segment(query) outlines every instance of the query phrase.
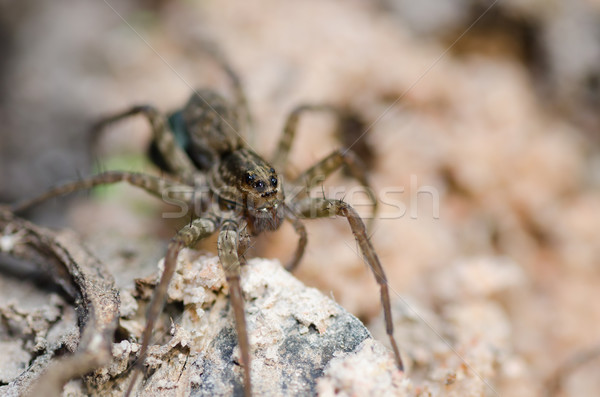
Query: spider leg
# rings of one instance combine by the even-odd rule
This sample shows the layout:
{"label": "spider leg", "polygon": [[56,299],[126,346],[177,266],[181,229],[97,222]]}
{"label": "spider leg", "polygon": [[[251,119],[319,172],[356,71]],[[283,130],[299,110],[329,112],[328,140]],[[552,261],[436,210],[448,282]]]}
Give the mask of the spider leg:
{"label": "spider leg", "polygon": [[139,356],[136,362],[134,372],[125,395],[129,396],[135,384],[146,357],[147,351],[155,324],[164,306],[169,284],[172,278],[176,268],[176,264],[179,253],[183,248],[193,246],[199,241],[211,235],[216,231],[219,222],[217,218],[208,216],[207,217],[194,219],[190,224],[183,227],[170,242],[164,261],[164,269],[159,282],[155,290],[147,311],[147,319],[145,327],[142,334],[142,339]]}
{"label": "spider leg", "polygon": [[225,72],[231,82],[235,99],[235,107],[238,119],[243,116],[248,129],[248,135],[251,140],[253,139],[253,135],[254,125],[247,98],[242,86],[241,80],[224,54],[220,51],[216,45],[211,43],[207,45],[207,50],[212,56],[218,64]]}
{"label": "spider leg", "polygon": [[230,288],[230,297],[235,319],[236,328],[241,354],[241,359],[244,370],[244,390],[247,397],[251,397],[250,358],[250,346],[247,331],[244,309],[244,304],[240,280],[240,262],[238,254],[238,224],[231,220],[224,222],[218,237],[218,252],[221,263],[225,272],[227,281]]}
{"label": "spider leg", "polygon": [[108,125],[125,118],[139,114],[143,114],[148,120],[151,126],[153,135],[153,140],[157,148],[170,171],[186,180],[191,179],[195,170],[194,166],[183,149],[176,142],[174,135],[171,131],[166,117],[153,107],[148,105],[139,105],[117,114],[110,116],[99,121],[92,127],[94,140],[101,130]]}
{"label": "spider leg", "polygon": [[393,334],[393,325],[389,293],[388,284],[383,268],[375,251],[366,233],[366,227],[356,211],[348,204],[339,200],[320,198],[308,198],[298,202],[295,206],[295,212],[301,216],[307,218],[315,218],[330,217],[335,215],[347,218],[348,222],[363,255],[367,263],[370,267],[380,288],[380,293],[386,325],[386,329],[395,357],[398,368],[403,372],[403,363],[395,340]]}
{"label": "spider leg", "polygon": [[365,168],[359,158],[351,151],[338,149],[299,175],[293,183],[299,186],[305,186],[307,191],[319,184],[331,174],[342,166],[346,166],[352,175],[365,189],[373,205],[372,216],[368,222],[368,229],[371,230],[378,210],[378,202],[373,190],[371,187],[365,172]]}
{"label": "spider leg", "polygon": [[[365,172],[366,168],[355,154],[348,150],[338,149],[322,160],[314,166],[305,171],[297,177],[295,183],[300,186],[305,186],[307,191],[321,182],[340,167],[345,166],[353,177],[365,188],[373,207],[372,216],[368,223],[369,229],[371,229],[378,210],[378,202]],[[310,105],[305,104],[297,107],[290,113],[286,121],[283,134],[279,141],[272,163],[277,169],[284,170],[285,168],[298,125],[299,119],[303,113],[311,111],[326,112],[331,113],[341,120],[344,116],[342,112],[334,106],[322,104]]]}
{"label": "spider leg", "polygon": [[81,190],[88,189],[100,185],[126,182],[133,186],[139,187],[160,198],[163,198],[163,192],[169,191],[169,199],[178,199],[186,202],[190,201],[192,193],[189,189],[171,189],[175,187],[188,187],[173,179],[163,177],[159,177],[138,173],[119,171],[109,171],[76,181],[57,186],[34,198],[19,202],[11,206],[10,210],[16,213],[21,212],[51,198]]}
{"label": "spider leg", "polygon": [[285,219],[290,221],[296,232],[299,236],[298,244],[294,255],[290,261],[286,264],[285,269],[292,273],[296,267],[297,267],[304,253],[307,242],[307,232],[305,226],[291,210],[289,207],[286,207]]}
{"label": "spider leg", "polygon": [[295,135],[300,117],[304,112],[313,111],[330,112],[339,117],[339,112],[335,107],[328,105],[311,105],[305,104],[297,107],[289,114],[284,126],[283,133],[280,139],[273,158],[271,162],[276,169],[284,170]]}

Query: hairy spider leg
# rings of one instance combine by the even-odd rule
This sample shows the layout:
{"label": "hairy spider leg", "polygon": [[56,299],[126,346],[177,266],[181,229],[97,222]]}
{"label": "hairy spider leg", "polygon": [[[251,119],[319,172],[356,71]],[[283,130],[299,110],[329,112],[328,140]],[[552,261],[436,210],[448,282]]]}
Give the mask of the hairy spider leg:
{"label": "hairy spider leg", "polygon": [[148,120],[151,126],[154,141],[158,150],[169,169],[172,173],[180,177],[185,181],[189,181],[193,180],[193,175],[197,171],[192,162],[186,153],[176,142],[175,137],[170,128],[166,117],[153,107],[148,105],[139,105],[131,108],[125,111],[102,119],[93,126],[92,131],[94,139],[96,139],[100,131],[106,126],[122,119],[139,114],[143,114]]}
{"label": "hairy spider leg", "polygon": [[[378,202],[367,176],[365,172],[366,168],[355,154],[349,150],[338,149],[296,178],[295,183],[298,186],[305,187],[307,193],[312,188],[322,182],[331,174],[343,166],[347,168],[351,176],[359,182],[365,189],[373,205],[372,216],[368,223],[368,229],[371,230],[378,211]],[[293,141],[295,137],[300,116],[307,112],[324,112],[331,113],[339,119],[343,117],[342,111],[334,106],[323,104],[305,104],[297,107],[290,113],[285,123],[282,135],[280,139],[274,155],[272,163],[277,169],[285,170]]]}
{"label": "hairy spider leg", "polygon": [[299,237],[299,239],[297,247],[293,257],[285,266],[286,270],[292,273],[298,265],[304,253],[307,243],[307,233],[306,229],[304,225],[293,212],[290,208],[286,206],[285,218],[291,223]]}
{"label": "hairy spider leg", "polygon": [[383,268],[375,251],[371,243],[368,238],[365,225],[356,211],[348,204],[340,200],[321,198],[306,198],[295,204],[294,211],[302,217],[311,219],[316,218],[330,217],[334,215],[345,217],[348,221],[353,234],[359,246],[364,258],[371,269],[380,288],[380,293],[386,326],[386,332],[389,338],[395,357],[397,366],[399,370],[403,371],[403,365],[397,344],[393,335],[393,325],[389,293],[388,284]]}
{"label": "hairy spider leg", "polygon": [[164,268],[159,283],[155,289],[147,311],[146,320],[146,324],[142,334],[142,338],[140,350],[128,388],[125,394],[126,397],[130,395],[135,385],[146,358],[147,351],[155,324],[164,306],[169,285],[176,268],[177,258],[181,250],[184,248],[193,246],[201,240],[208,237],[214,233],[219,225],[219,221],[216,217],[206,216],[206,217],[194,219],[190,224],[183,227],[170,242],[167,251],[164,261]]}
{"label": "hairy spider leg", "polygon": [[[369,183],[363,167],[360,166],[360,160],[350,151],[345,152],[339,148],[313,166],[306,170],[295,179],[292,184],[303,188],[302,192],[307,192],[322,182],[331,174],[342,166],[345,165],[366,190],[372,203],[373,208],[372,215],[368,222],[368,230],[372,230],[378,207],[378,202]],[[288,210],[286,218],[291,222],[299,236],[299,241],[297,250],[292,260],[286,265],[286,269],[291,272],[297,267],[303,255],[306,244],[306,230],[302,224],[292,212]],[[289,197],[288,200],[293,201],[294,197]]]}
{"label": "hairy spider leg", "polygon": [[[34,198],[19,202],[10,206],[11,211],[18,213],[56,196],[72,193],[81,190],[89,189],[97,186],[122,182],[126,182],[133,186],[141,188],[153,195],[162,198],[163,192],[169,192],[169,198],[178,199],[187,202],[191,200],[193,194],[191,186],[183,185],[179,182],[173,179],[162,177],[158,177],[145,174],[121,171],[108,171],[103,173],[54,187]],[[180,187],[186,187],[182,190]]]}
{"label": "hairy spider leg", "polygon": [[238,341],[240,348],[242,365],[244,370],[244,392],[246,397],[252,397],[251,388],[250,347],[246,324],[244,309],[244,303],[240,281],[240,259],[238,253],[239,246],[238,225],[234,220],[225,220],[218,237],[218,253],[220,261],[225,273],[227,282],[230,288],[230,299],[234,314]]}
{"label": "hairy spider leg", "polygon": [[374,221],[378,210],[378,201],[371,187],[365,172],[365,168],[359,158],[352,152],[341,149],[337,149],[313,166],[306,170],[295,179],[294,184],[305,187],[307,192],[311,189],[319,184],[336,170],[343,166],[347,167],[351,174],[365,189],[373,206],[372,215],[368,222],[368,230],[372,230]]}
{"label": "hairy spider leg", "polygon": [[214,43],[206,43],[206,50],[214,59],[227,75],[231,82],[235,99],[234,108],[237,114],[238,119],[241,119],[239,112],[241,109],[247,128],[247,133],[252,145],[254,137],[254,124],[249,107],[249,103],[243,89],[240,77],[236,73],[228,60],[225,56]]}
{"label": "hairy spider leg", "polygon": [[285,170],[285,166],[287,165],[289,153],[291,149],[296,133],[300,116],[306,112],[326,112],[331,113],[339,118],[340,116],[339,110],[332,106],[323,104],[304,104],[294,108],[288,116],[284,125],[283,132],[279,140],[278,144],[271,162],[276,169]]}

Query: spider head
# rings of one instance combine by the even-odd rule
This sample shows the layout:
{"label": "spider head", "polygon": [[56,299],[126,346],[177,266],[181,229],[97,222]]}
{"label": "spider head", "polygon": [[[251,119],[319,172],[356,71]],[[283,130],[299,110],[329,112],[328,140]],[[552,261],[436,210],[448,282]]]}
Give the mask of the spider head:
{"label": "spider head", "polygon": [[284,193],[278,174],[267,162],[255,153],[246,149],[239,149],[223,157],[219,165],[214,168],[210,178],[213,191],[223,200],[233,204],[241,210],[254,234],[264,231],[277,229],[283,221],[284,213]]}

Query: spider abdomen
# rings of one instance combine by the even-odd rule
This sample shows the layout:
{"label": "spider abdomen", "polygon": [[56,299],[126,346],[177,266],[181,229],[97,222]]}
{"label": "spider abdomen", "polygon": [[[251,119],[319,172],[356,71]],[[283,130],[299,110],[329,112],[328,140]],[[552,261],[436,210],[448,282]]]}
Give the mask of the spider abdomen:
{"label": "spider abdomen", "polygon": [[[198,90],[190,98],[184,109],[180,112],[182,123],[175,123],[174,133],[176,137],[182,136],[186,138],[177,140],[184,144],[184,148],[196,166],[202,170],[207,170],[224,155],[232,152],[242,147],[243,143],[239,133],[239,124],[237,112],[223,97],[210,90]],[[176,122],[178,113],[173,114],[171,119]]]}

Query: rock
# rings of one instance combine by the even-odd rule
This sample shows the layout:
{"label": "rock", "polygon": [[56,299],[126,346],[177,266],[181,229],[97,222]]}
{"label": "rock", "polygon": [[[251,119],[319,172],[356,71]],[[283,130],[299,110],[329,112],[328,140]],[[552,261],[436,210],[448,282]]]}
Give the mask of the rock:
{"label": "rock", "polygon": [[[248,332],[250,340],[253,392],[257,395],[304,395],[317,393],[317,383],[334,358],[338,368],[347,368],[359,373],[364,366],[378,368],[379,376],[391,380],[380,384],[379,389],[397,388],[401,375],[394,366],[392,354],[374,340],[361,322],[334,302],[315,289],[306,287],[273,260],[253,259],[242,269],[242,283]],[[177,271],[169,287],[167,312],[155,331],[155,339],[161,343],[150,346],[146,366],[148,376],[137,387],[137,393],[144,396],[161,395],[166,392],[178,395],[210,396],[219,395],[242,395],[243,382],[238,343],[225,278],[217,257],[185,249],[179,256]],[[114,360],[110,370],[110,380],[100,382],[95,392],[105,395],[121,395],[128,384],[129,377],[120,376],[126,366],[118,364],[126,362],[132,352],[137,352],[140,345],[123,341],[113,348]],[[136,294],[147,299],[158,276],[138,281]],[[344,384],[356,382],[365,383],[355,376],[347,376]],[[369,348],[379,353],[369,355],[361,352],[368,341]],[[331,379],[341,376],[338,370],[327,376]],[[128,321],[146,321],[142,316]],[[165,331],[169,333],[169,337],[163,337]],[[131,330],[141,328],[132,326]]]}
{"label": "rock", "polygon": [[372,339],[365,339],[354,352],[346,353],[332,359],[324,372],[324,376],[318,379],[317,389],[319,396],[327,397],[332,396],[356,396],[379,395],[392,395],[399,396],[412,395],[416,394],[411,392],[413,387],[409,378],[402,378],[401,373],[395,370],[395,363],[384,346]]}
{"label": "rock", "polygon": [[8,360],[5,359],[0,362],[0,383],[5,383],[17,377],[27,366],[30,359],[31,359],[30,354],[17,344],[9,341],[0,341],[0,351],[2,351],[4,357],[8,358]]}

